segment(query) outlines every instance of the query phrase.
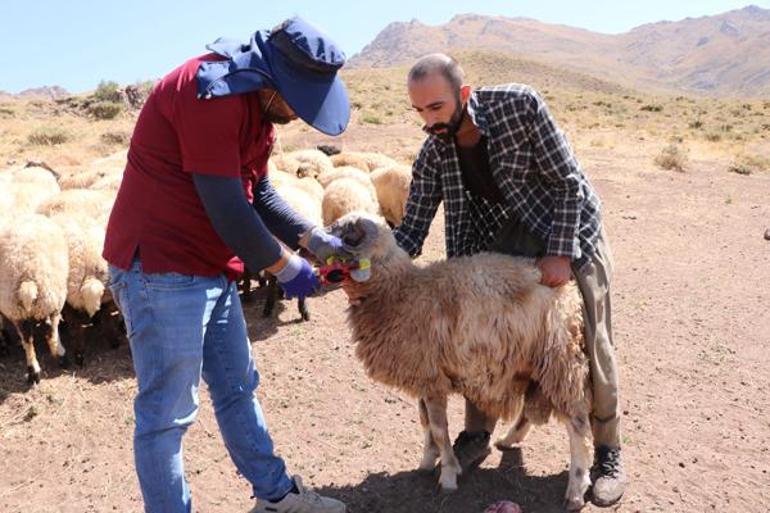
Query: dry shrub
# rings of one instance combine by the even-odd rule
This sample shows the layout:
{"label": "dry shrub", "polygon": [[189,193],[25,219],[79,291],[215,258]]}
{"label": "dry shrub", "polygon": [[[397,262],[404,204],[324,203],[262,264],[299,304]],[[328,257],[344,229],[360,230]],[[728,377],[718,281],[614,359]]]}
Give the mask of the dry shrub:
{"label": "dry shrub", "polygon": [[113,119],[121,113],[123,109],[123,105],[120,103],[109,101],[99,101],[88,106],[87,109],[88,114],[99,120]]}
{"label": "dry shrub", "polygon": [[71,133],[64,129],[59,127],[44,127],[37,129],[28,135],[27,139],[30,144],[44,146],[52,146],[65,143],[71,140]]}
{"label": "dry shrub", "polygon": [[671,170],[675,170],[680,172],[684,172],[687,166],[687,151],[677,144],[670,144],[663,148],[661,152],[654,160],[655,164],[664,169]]}
{"label": "dry shrub", "polygon": [[124,130],[115,130],[111,131],[108,131],[101,134],[100,137],[101,142],[110,145],[116,145],[127,146],[129,143],[132,135],[130,131]]}
{"label": "dry shrub", "polygon": [[748,155],[738,155],[728,167],[728,171],[731,172],[742,175],[750,175],[756,173],[766,172],[770,170],[770,159],[758,156]]}

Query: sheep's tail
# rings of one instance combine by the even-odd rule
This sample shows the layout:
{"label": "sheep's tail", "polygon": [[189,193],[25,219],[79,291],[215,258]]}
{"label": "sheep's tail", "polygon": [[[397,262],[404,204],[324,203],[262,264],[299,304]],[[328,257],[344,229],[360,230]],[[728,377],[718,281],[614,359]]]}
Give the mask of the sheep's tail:
{"label": "sheep's tail", "polygon": [[80,289],[84,304],[85,309],[89,316],[93,316],[100,308],[102,303],[102,299],[105,291],[105,287],[103,283],[93,276],[89,276],[84,281]]}
{"label": "sheep's tail", "polygon": [[26,280],[20,284],[18,291],[18,298],[25,312],[30,312],[39,295],[39,291],[37,285],[34,281]]}

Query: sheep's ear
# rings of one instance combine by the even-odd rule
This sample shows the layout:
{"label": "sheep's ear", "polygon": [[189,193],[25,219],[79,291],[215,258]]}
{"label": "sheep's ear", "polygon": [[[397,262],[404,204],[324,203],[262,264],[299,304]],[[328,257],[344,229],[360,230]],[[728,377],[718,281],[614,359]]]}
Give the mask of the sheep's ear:
{"label": "sheep's ear", "polygon": [[340,236],[346,248],[356,248],[362,244],[366,237],[366,231],[363,222],[366,219],[359,218],[354,220],[350,220],[342,225]]}

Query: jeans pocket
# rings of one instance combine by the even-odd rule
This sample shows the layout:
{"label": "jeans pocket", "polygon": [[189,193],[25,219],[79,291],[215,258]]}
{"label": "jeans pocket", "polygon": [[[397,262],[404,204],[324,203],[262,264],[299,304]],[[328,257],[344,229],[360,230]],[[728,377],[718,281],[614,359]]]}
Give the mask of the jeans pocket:
{"label": "jeans pocket", "polygon": [[143,273],[145,285],[148,289],[161,290],[176,290],[183,289],[192,285],[195,283],[196,279],[195,275],[189,275],[173,272],[168,272],[164,273]]}
{"label": "jeans pocket", "polygon": [[126,336],[130,339],[133,333],[130,310],[128,306],[129,302],[126,296],[127,292],[127,283],[121,280],[117,281],[114,281],[111,275],[109,289],[112,295],[112,299],[118,308],[124,323],[126,330]]}

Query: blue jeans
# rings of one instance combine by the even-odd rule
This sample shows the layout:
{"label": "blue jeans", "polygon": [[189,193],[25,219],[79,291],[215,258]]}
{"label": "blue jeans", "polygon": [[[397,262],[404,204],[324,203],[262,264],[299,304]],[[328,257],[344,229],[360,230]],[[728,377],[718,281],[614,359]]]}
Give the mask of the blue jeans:
{"label": "blue jeans", "polygon": [[143,272],[139,261],[126,271],[110,266],[110,288],[125,320],[138,386],[134,407],[136,420],[134,439],[135,463],[147,513],[191,512],[191,499],[183,468],[182,437],[195,419],[199,403],[198,389],[201,375],[209,388],[217,421],[227,449],[238,470],[252,484],[254,496],[268,500],[280,499],[293,488],[293,482],[287,473],[283,460],[273,453],[273,445],[259,403],[254,393],[260,379],[253,360],[242,308],[236,286],[222,275],[214,278],[171,273],[149,274]]}

